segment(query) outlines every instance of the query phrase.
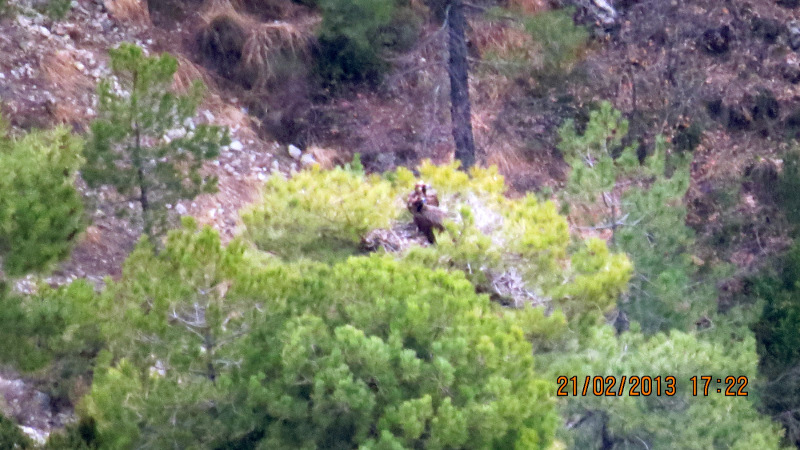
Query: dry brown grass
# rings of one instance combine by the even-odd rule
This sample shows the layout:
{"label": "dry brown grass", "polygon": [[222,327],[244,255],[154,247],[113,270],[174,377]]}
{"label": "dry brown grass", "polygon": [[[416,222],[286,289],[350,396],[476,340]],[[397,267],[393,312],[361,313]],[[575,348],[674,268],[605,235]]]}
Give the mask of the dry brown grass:
{"label": "dry brown grass", "polygon": [[58,86],[60,91],[65,91],[76,96],[80,90],[94,90],[94,83],[92,79],[78,68],[81,64],[69,50],[59,50],[50,55],[41,57],[40,68],[46,80],[55,86]]}
{"label": "dry brown grass", "polygon": [[201,17],[208,27],[216,19],[223,17],[235,23],[246,32],[247,36],[242,49],[242,59],[239,71],[244,78],[251,80],[254,87],[261,87],[273,80],[281,67],[276,66],[288,59],[306,59],[310,52],[310,47],[319,18],[313,18],[301,23],[281,21],[261,22],[246,12],[242,0],[209,0],[201,13]]}
{"label": "dry brown grass", "polygon": [[549,9],[548,0],[507,0],[507,7],[510,9],[528,14],[532,14],[541,12]]}
{"label": "dry brown grass", "polygon": [[111,16],[119,22],[143,26],[151,23],[148,6],[146,0],[104,0],[104,4]]}
{"label": "dry brown grass", "polygon": [[233,129],[245,129],[251,126],[251,117],[240,108],[229,104],[225,103],[215,112],[216,120],[215,122]]}
{"label": "dry brown grass", "polygon": [[249,29],[258,25],[258,21],[252,17],[244,13],[240,13],[241,7],[237,8],[237,5],[229,0],[207,0],[200,14],[201,19],[208,25],[215,19],[220,16],[226,16],[244,28]]}
{"label": "dry brown grass", "polygon": [[263,23],[250,30],[249,35],[242,52],[244,70],[254,75],[257,81],[254,85],[263,87],[267,83],[273,80],[281,69],[277,64],[285,63],[285,59],[304,59],[310,54],[310,44],[313,37],[308,28],[302,27],[286,22],[276,22],[274,23]]}
{"label": "dry brown grass", "polygon": [[246,12],[257,16],[265,20],[282,20],[299,14],[304,7],[294,2],[283,0],[231,0],[232,5],[240,12]]}
{"label": "dry brown grass", "polygon": [[181,93],[187,93],[194,82],[198,80],[208,87],[213,88],[215,84],[213,79],[204,68],[194,63],[181,53],[176,56],[179,64],[178,69],[174,75],[172,88]]}
{"label": "dry brown grass", "polygon": [[530,35],[520,25],[513,26],[508,24],[496,22],[485,22],[474,26],[471,40],[475,45],[481,55],[491,54],[496,57],[503,60],[521,60],[530,61],[536,58],[537,48],[535,43]]}
{"label": "dry brown grass", "polygon": [[527,160],[521,153],[519,148],[508,145],[497,145],[490,148],[486,148],[487,153],[486,166],[497,166],[501,174],[508,175],[524,172],[529,165]]}
{"label": "dry brown grass", "polygon": [[340,163],[341,157],[341,152],[335,149],[312,146],[307,149],[307,150],[314,158],[320,166],[322,168],[328,170],[333,168]]}
{"label": "dry brown grass", "polygon": [[67,125],[76,124],[86,124],[92,118],[87,115],[86,110],[69,101],[58,101],[54,103],[47,103],[46,110],[52,117],[54,123]]}

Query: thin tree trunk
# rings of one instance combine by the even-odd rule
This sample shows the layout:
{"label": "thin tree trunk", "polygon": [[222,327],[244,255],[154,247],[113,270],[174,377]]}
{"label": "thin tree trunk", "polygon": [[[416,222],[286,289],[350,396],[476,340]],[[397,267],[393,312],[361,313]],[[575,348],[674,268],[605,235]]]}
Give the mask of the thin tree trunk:
{"label": "thin tree trunk", "polygon": [[[144,173],[144,170],[142,166],[143,162],[140,157],[137,157],[137,175],[140,192],[140,206],[141,204],[145,232],[153,245],[155,246],[152,227],[152,221],[150,217],[150,209],[147,186]],[[140,149],[140,134],[137,123],[136,136],[136,154],[139,155]]]}
{"label": "thin tree trunk", "polygon": [[214,340],[208,329],[205,330],[204,337],[205,339],[204,344],[206,351],[207,377],[213,384],[216,384],[216,369],[213,362],[214,354]]}
{"label": "thin tree trunk", "polygon": [[145,233],[153,246],[156,247],[156,243],[153,235],[151,214],[148,196],[147,183],[144,171],[144,162],[141,156],[141,137],[140,126],[138,120],[138,111],[137,104],[138,94],[136,91],[138,79],[138,72],[134,70],[133,77],[133,92],[131,93],[132,105],[132,112],[134,125],[135,139],[133,154],[133,162],[137,172],[137,180],[140,191],[140,196],[139,200],[142,210],[142,216]]}
{"label": "thin tree trunk", "polygon": [[611,219],[611,228],[612,232],[611,241],[611,247],[616,249],[616,242],[615,238],[616,236],[617,224],[616,205],[614,199],[613,189],[607,194],[603,192],[604,201],[608,201],[607,205],[610,207]]}
{"label": "thin tree trunk", "polygon": [[475,148],[471,120],[471,108],[469,95],[467,49],[465,34],[466,22],[462,0],[450,0],[448,8],[448,33],[449,55],[448,71],[450,82],[451,114],[452,130],[456,149],[455,156],[461,163],[462,169],[466,170],[475,164]]}

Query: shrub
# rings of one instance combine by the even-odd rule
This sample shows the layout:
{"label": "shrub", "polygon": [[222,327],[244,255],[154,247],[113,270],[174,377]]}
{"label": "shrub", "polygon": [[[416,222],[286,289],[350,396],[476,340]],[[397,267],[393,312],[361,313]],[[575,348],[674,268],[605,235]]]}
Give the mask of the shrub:
{"label": "shrub", "polygon": [[352,258],[330,265],[309,262],[287,263],[252,253],[239,243],[223,248],[215,231],[197,229],[187,221],[187,229],[171,233],[164,250],[156,256],[148,245],[141,245],[127,262],[121,281],[110,284],[97,310],[112,342],[96,373],[92,391],[80,408],[83,417],[95,419],[99,447],[163,447],[168,444],[186,448],[240,448],[245,445],[269,448],[375,448],[381,446],[473,448],[548,447],[556,426],[550,383],[534,374],[531,348],[522,330],[550,329],[554,320],[527,314],[525,323],[513,310],[506,313],[476,291],[460,272],[449,273],[379,255]]}
{"label": "shrub", "polygon": [[47,0],[42,7],[43,12],[47,14],[51,19],[56,20],[63,20],[68,14],[72,7],[72,0]]}
{"label": "shrub", "polygon": [[63,430],[54,432],[50,434],[43,449],[48,450],[62,450],[66,449],[77,450],[84,450],[97,449],[96,438],[96,423],[91,419],[82,419],[75,423],[67,424]]}
{"label": "shrub", "polygon": [[262,201],[249,211],[243,214],[243,220],[247,227],[247,235],[262,250],[290,259],[305,257],[329,261],[355,253],[362,237],[373,228],[388,227],[393,219],[402,211],[402,204],[397,200],[398,192],[387,182],[376,176],[368,176],[341,168],[326,172],[316,167],[308,171],[300,172],[288,179],[279,174],[273,175],[266,184],[262,196]]}
{"label": "shrub", "polygon": [[324,18],[318,34],[318,47],[316,53],[316,72],[326,85],[334,87],[344,82],[361,82],[376,83],[388,67],[387,63],[382,57],[386,48],[401,50],[410,46],[418,35],[419,20],[410,8],[400,8],[396,0],[319,0],[319,6]]}
{"label": "shrub", "polygon": [[52,405],[72,405],[90,384],[94,358],[104,345],[93,312],[95,297],[93,287],[81,281],[57,290],[42,287],[37,294],[26,297],[11,294],[0,288],[0,338],[5,344],[0,350],[0,360],[35,378],[41,390],[49,395]]}
{"label": "shrub", "polygon": [[547,81],[561,76],[570,70],[580,56],[580,52],[585,48],[589,35],[585,27],[575,25],[573,18],[573,11],[569,8],[548,11],[525,18],[525,28],[531,35],[536,43],[540,46],[542,54],[542,62],[537,75]]}
{"label": "shrub", "polygon": [[0,448],[3,448],[13,450],[26,450],[35,448],[33,441],[24,434],[14,422],[4,416],[0,415]]}
{"label": "shrub", "polygon": [[377,30],[377,40],[382,47],[388,50],[395,51],[405,51],[411,48],[417,41],[423,21],[419,14],[410,8],[401,8],[396,10],[390,23],[382,27]]}
{"label": "shrub", "polygon": [[[240,238],[223,248],[218,233],[185,218],[183,230],[170,232],[164,249],[156,254],[144,239],[126,262],[122,277],[95,300],[96,319],[108,344],[97,363],[91,392],[78,408],[85,424],[95,420],[88,441],[101,448],[162,447],[201,448],[384,448],[542,448],[551,445],[556,424],[551,383],[533,373],[533,348],[551,351],[590,333],[627,284],[631,268],[625,256],[610,253],[603,240],[571,243],[566,222],[552,202],[504,197],[505,183],[496,168],[459,171],[457,166],[420,165],[419,173],[438,190],[441,202],[454,213],[437,246],[412,246],[396,254],[351,255],[363,234],[376,227],[392,227],[404,209],[402,202],[417,180],[412,171],[402,168],[381,177],[364,175],[359,160],[327,173],[316,168],[298,173],[288,180],[276,173],[266,185],[263,199],[243,217],[255,246]],[[512,298],[515,308],[504,308],[478,292],[491,291],[499,274],[507,276],[516,291],[501,293]]]}
{"label": "shrub", "polygon": [[0,0],[0,18],[7,17],[12,15],[13,9],[8,3],[8,0]]}
{"label": "shrub", "polygon": [[797,194],[800,189],[800,149],[795,148],[786,154],[783,159],[783,168],[778,177],[778,185],[776,191],[778,203],[789,222],[795,229],[800,223],[800,198]]}
{"label": "shrub", "polygon": [[[456,164],[441,166],[425,163],[418,168],[422,178],[436,188],[443,205],[449,213],[445,231],[435,246],[422,247],[411,245],[402,254],[407,261],[433,268],[462,271],[481,290],[500,296],[499,300],[521,307],[532,302],[560,307],[573,319],[590,322],[612,306],[617,295],[624,291],[630,272],[630,265],[624,256],[610,253],[602,241],[589,241],[571,249],[567,223],[552,202],[540,202],[532,195],[515,201],[504,197],[505,185],[496,168],[486,169],[475,168],[468,174],[458,170]],[[299,173],[288,181],[278,174],[268,182],[261,202],[243,216],[247,229],[246,235],[260,249],[290,260],[307,257],[321,261],[332,262],[357,252],[362,238],[372,229],[393,227],[396,221],[412,221],[402,203],[417,179],[409,169],[401,168],[382,177],[366,177],[357,170],[339,168],[327,173],[316,169]],[[514,278],[514,292],[498,292],[492,287],[496,279]]]}
{"label": "shrub", "polygon": [[760,373],[767,379],[759,387],[759,398],[763,409],[778,419],[786,429],[786,440],[790,443],[796,445],[800,442],[800,420],[793,412],[800,404],[800,372],[797,367],[800,362],[800,341],[797,330],[800,325],[800,286],[797,282],[800,276],[800,244],[796,241],[786,253],[775,259],[772,266],[765,269],[750,280],[752,298],[758,301],[757,305],[762,305],[760,318],[752,325],[758,347]]}
{"label": "shrub", "polygon": [[0,260],[7,275],[20,275],[30,271],[43,269],[67,255],[84,227],[83,204],[74,184],[83,160],[81,155],[82,141],[73,135],[64,127],[45,132],[33,132],[20,138],[13,138],[6,135],[6,131],[0,124]]}
{"label": "shrub", "polygon": [[697,121],[691,123],[688,127],[684,126],[679,127],[674,137],[673,142],[676,151],[681,152],[693,152],[698,147],[702,140],[703,132],[703,126]]}
{"label": "shrub", "polygon": [[230,80],[235,78],[243,55],[243,51],[247,36],[244,27],[232,17],[221,15],[213,19],[200,33],[198,39],[201,54],[207,63],[211,65],[219,73]]}

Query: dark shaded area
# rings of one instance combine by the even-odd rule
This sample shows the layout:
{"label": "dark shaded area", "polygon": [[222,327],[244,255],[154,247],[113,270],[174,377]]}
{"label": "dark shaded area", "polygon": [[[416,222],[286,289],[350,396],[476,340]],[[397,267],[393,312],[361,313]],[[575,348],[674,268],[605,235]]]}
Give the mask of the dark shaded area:
{"label": "dark shaded area", "polygon": [[232,18],[225,16],[218,16],[199,34],[198,41],[201,55],[206,66],[211,68],[227,79],[235,79],[237,75],[237,69],[242,58],[242,53],[246,37],[245,30]]}
{"label": "dark shaded area", "polygon": [[719,55],[729,52],[730,44],[732,37],[730,28],[727,24],[720,27],[712,29],[707,29],[703,34],[701,41],[701,46],[709,53]]}

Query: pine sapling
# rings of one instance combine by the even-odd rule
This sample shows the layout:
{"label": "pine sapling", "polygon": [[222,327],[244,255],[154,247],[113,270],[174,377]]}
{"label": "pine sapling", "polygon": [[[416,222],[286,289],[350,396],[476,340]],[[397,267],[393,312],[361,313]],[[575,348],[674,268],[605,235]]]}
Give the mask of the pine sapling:
{"label": "pine sapling", "polygon": [[202,124],[194,125],[193,118],[203,95],[203,85],[197,80],[186,95],[174,94],[171,89],[173,77],[178,67],[178,61],[168,54],[147,57],[141,47],[124,42],[119,48],[110,50],[111,63],[115,78],[104,79],[98,86],[98,117],[91,126],[91,136],[86,153],[87,163],[82,175],[91,187],[106,184],[113,186],[119,193],[140,205],[144,232],[152,244],[156,244],[155,238],[164,232],[170,206],[180,199],[192,199],[199,194],[216,191],[216,177],[201,174],[203,161],[218,156],[220,147],[230,143],[227,129],[217,126]]}

